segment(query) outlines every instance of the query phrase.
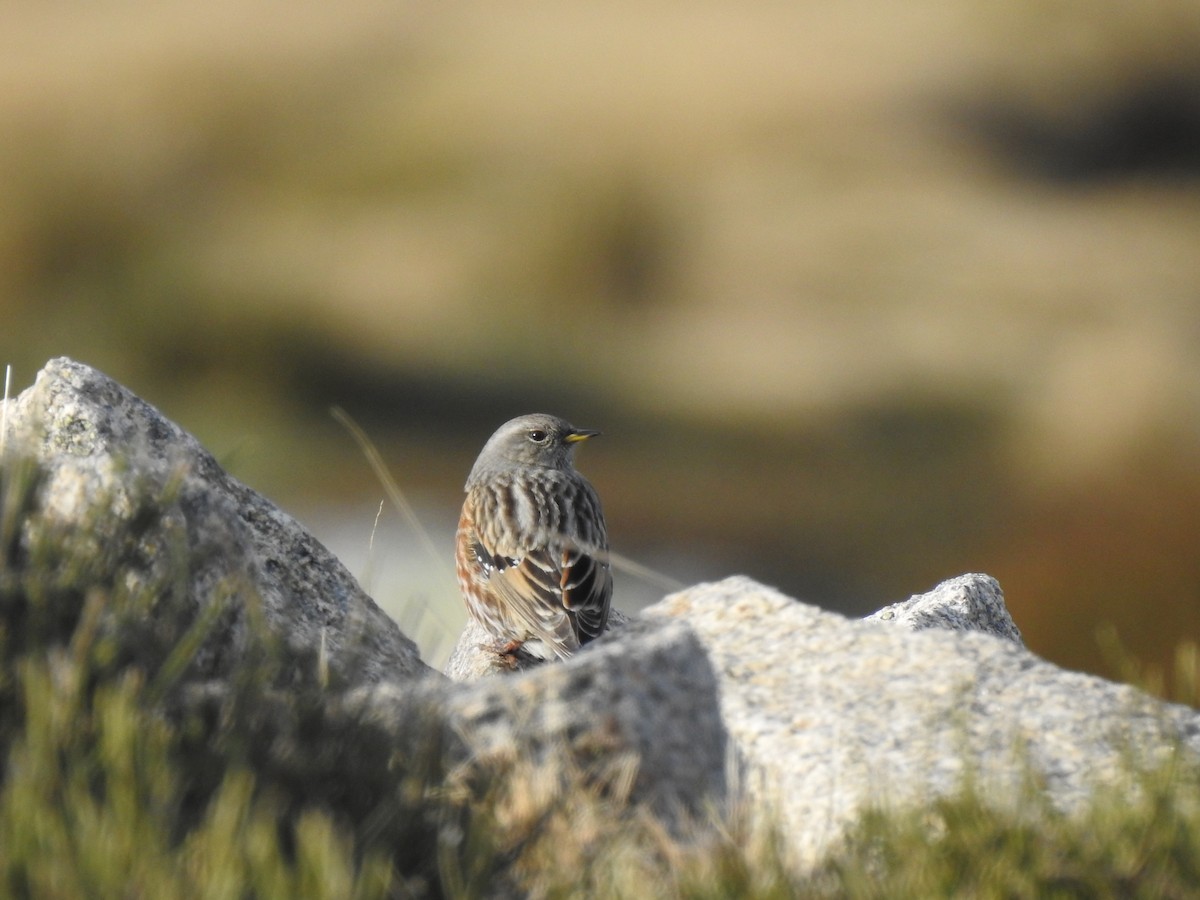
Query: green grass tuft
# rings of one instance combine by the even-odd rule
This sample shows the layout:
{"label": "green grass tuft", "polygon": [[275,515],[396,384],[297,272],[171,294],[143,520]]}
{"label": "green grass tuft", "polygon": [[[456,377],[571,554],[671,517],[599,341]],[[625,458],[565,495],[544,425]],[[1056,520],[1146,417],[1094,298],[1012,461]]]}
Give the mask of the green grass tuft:
{"label": "green grass tuft", "polygon": [[1033,799],[1021,809],[1006,812],[989,805],[971,791],[934,802],[929,807],[903,814],[869,811],[850,838],[844,851],[827,863],[823,873],[826,883],[838,885],[835,894],[852,897],[877,897],[880,884],[885,884],[888,897],[909,898],[950,896],[993,897],[1195,897],[1200,885],[1200,776],[1194,758],[1185,762],[1181,757],[1141,774],[1132,790],[1099,789],[1083,816],[1069,816]]}

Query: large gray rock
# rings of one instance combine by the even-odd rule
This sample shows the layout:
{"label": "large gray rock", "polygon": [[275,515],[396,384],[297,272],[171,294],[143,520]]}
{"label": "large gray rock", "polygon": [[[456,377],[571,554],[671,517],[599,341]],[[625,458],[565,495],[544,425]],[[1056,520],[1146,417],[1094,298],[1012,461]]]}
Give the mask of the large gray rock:
{"label": "large gray rock", "polygon": [[[958,790],[969,773],[985,797],[1001,806],[1018,800],[1032,775],[1052,804],[1067,811],[1080,809],[1098,784],[1122,784],[1131,763],[1151,764],[1164,758],[1177,743],[1200,755],[1200,719],[1194,710],[1160,703],[1129,687],[1058,669],[1007,638],[938,628],[914,632],[874,622],[853,621],[803,604],[741,576],[672,595],[644,612],[647,620],[687,624],[700,643],[717,678],[722,721],[742,768],[742,786],[751,812],[779,817],[792,857],[801,865],[814,864],[867,805],[915,805]],[[663,721],[662,728],[687,727],[683,721]],[[976,586],[989,594],[989,579]]]}
{"label": "large gray rock", "polygon": [[[408,678],[433,672],[420,661],[417,648],[359,587],[349,571],[294,519],[224,471],[197,440],[119,384],[86,365],[62,358],[50,361],[39,374],[34,385],[6,405],[6,454],[33,454],[46,472],[40,498],[46,520],[67,526],[86,523],[100,541],[149,501],[164,504],[159,512],[184,545],[190,572],[189,594],[202,606],[229,595],[257,598],[269,626],[291,646],[321,652],[332,671],[353,683]],[[214,635],[205,647],[210,658],[199,667],[214,675],[222,671],[241,645],[246,616],[236,614],[222,621],[230,632]],[[167,547],[147,553],[150,567],[173,564]]]}
{"label": "large gray rock", "polygon": [[[490,677],[530,671],[546,664],[546,660],[525,656],[513,656],[500,651],[500,642],[472,619],[468,619],[446,664],[445,674],[454,681],[469,682]],[[629,622],[629,618],[614,608],[610,612],[605,638],[622,630]],[[586,644],[579,653],[590,652],[596,644]]]}
{"label": "large gray rock", "polygon": [[1179,744],[1200,755],[1200,719],[1194,710],[1160,703],[1131,688],[1059,669],[1025,650],[994,578],[966,574],[858,622],[808,606],[741,576],[672,594],[562,664],[543,665],[514,675],[499,662],[486,636],[467,630],[448,672],[457,678],[504,674],[452,692],[443,709],[482,754],[561,745],[571,758],[602,745],[613,755],[637,753],[642,761],[634,802],[708,790],[716,808],[741,809],[755,821],[780,823],[789,856],[801,870],[819,862],[866,807],[921,804],[962,789],[968,778],[996,806],[1017,805],[1034,783],[1052,805],[1067,811],[1081,810],[1098,785],[1125,784],[1135,765],[1155,765]]}
{"label": "large gray rock", "polygon": [[622,781],[632,806],[652,809],[669,823],[701,819],[712,803],[726,799],[729,744],[718,699],[719,679],[693,631],[682,622],[634,622],[623,631],[620,640],[599,641],[565,662],[538,666],[529,671],[458,685],[425,684],[416,688],[384,684],[360,690],[352,700],[373,723],[383,725],[403,741],[417,719],[436,725],[449,737],[442,740],[452,768],[499,770],[529,762],[544,768],[544,777],[533,780],[544,789],[569,783],[577,773],[606,784]]}
{"label": "large gray rock", "polygon": [[[1008,611],[998,581],[986,575],[970,574],[947,580],[930,591],[884,608],[866,617],[865,621],[880,621],[916,631],[931,628],[964,631],[975,631],[1003,638],[1023,646],[1020,634]],[[543,660],[522,657],[516,658],[497,652],[498,642],[477,623],[469,619],[458,639],[445,668],[445,674],[453,680],[468,682],[487,677],[530,670],[544,664]],[[610,614],[606,637],[623,629],[629,619],[614,608]]]}
{"label": "large gray rock", "polygon": [[997,581],[989,576],[977,574],[967,574],[944,582],[928,593],[912,596],[907,600],[884,608],[866,617],[864,621],[875,621],[894,624],[915,631],[934,628],[962,631],[975,631],[1008,640],[1023,647],[1022,638],[1005,605],[1002,591]]}

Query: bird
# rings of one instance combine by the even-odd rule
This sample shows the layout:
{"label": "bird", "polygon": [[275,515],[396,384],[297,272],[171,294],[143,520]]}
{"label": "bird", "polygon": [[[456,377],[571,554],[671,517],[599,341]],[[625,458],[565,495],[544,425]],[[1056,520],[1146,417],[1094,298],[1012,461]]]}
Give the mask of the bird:
{"label": "bird", "polygon": [[598,431],[574,427],[562,418],[546,414],[520,415],[500,426],[483,447],[465,483],[465,498],[456,534],[456,573],[469,616],[496,640],[498,651],[515,662],[519,653],[539,660],[566,659],[603,632],[608,621],[613,584],[608,554],[608,539],[600,501],[594,487],[573,467],[573,451],[579,443],[599,435]]}

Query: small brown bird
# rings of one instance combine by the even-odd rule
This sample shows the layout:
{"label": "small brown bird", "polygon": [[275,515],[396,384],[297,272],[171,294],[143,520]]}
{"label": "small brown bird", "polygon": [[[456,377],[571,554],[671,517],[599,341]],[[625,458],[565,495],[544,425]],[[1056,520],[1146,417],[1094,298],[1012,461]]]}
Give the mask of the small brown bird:
{"label": "small brown bird", "polygon": [[465,484],[466,495],[456,536],[456,570],[469,615],[500,641],[502,653],[514,654],[519,650],[542,659],[565,658],[604,631],[609,614],[612,586],[606,530],[600,502],[591,484],[573,468],[572,457],[576,444],[600,433],[575,427],[552,415],[536,414],[518,417],[502,425],[485,444]]}

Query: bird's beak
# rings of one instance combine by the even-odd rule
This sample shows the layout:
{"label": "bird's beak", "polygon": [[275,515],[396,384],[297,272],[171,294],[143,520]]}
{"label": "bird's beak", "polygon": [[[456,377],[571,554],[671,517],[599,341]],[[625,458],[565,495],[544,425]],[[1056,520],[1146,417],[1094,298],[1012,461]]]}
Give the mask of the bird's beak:
{"label": "bird's beak", "polygon": [[583,441],[587,439],[602,434],[599,431],[586,429],[577,429],[565,436],[564,441],[568,443],[573,443]]}

